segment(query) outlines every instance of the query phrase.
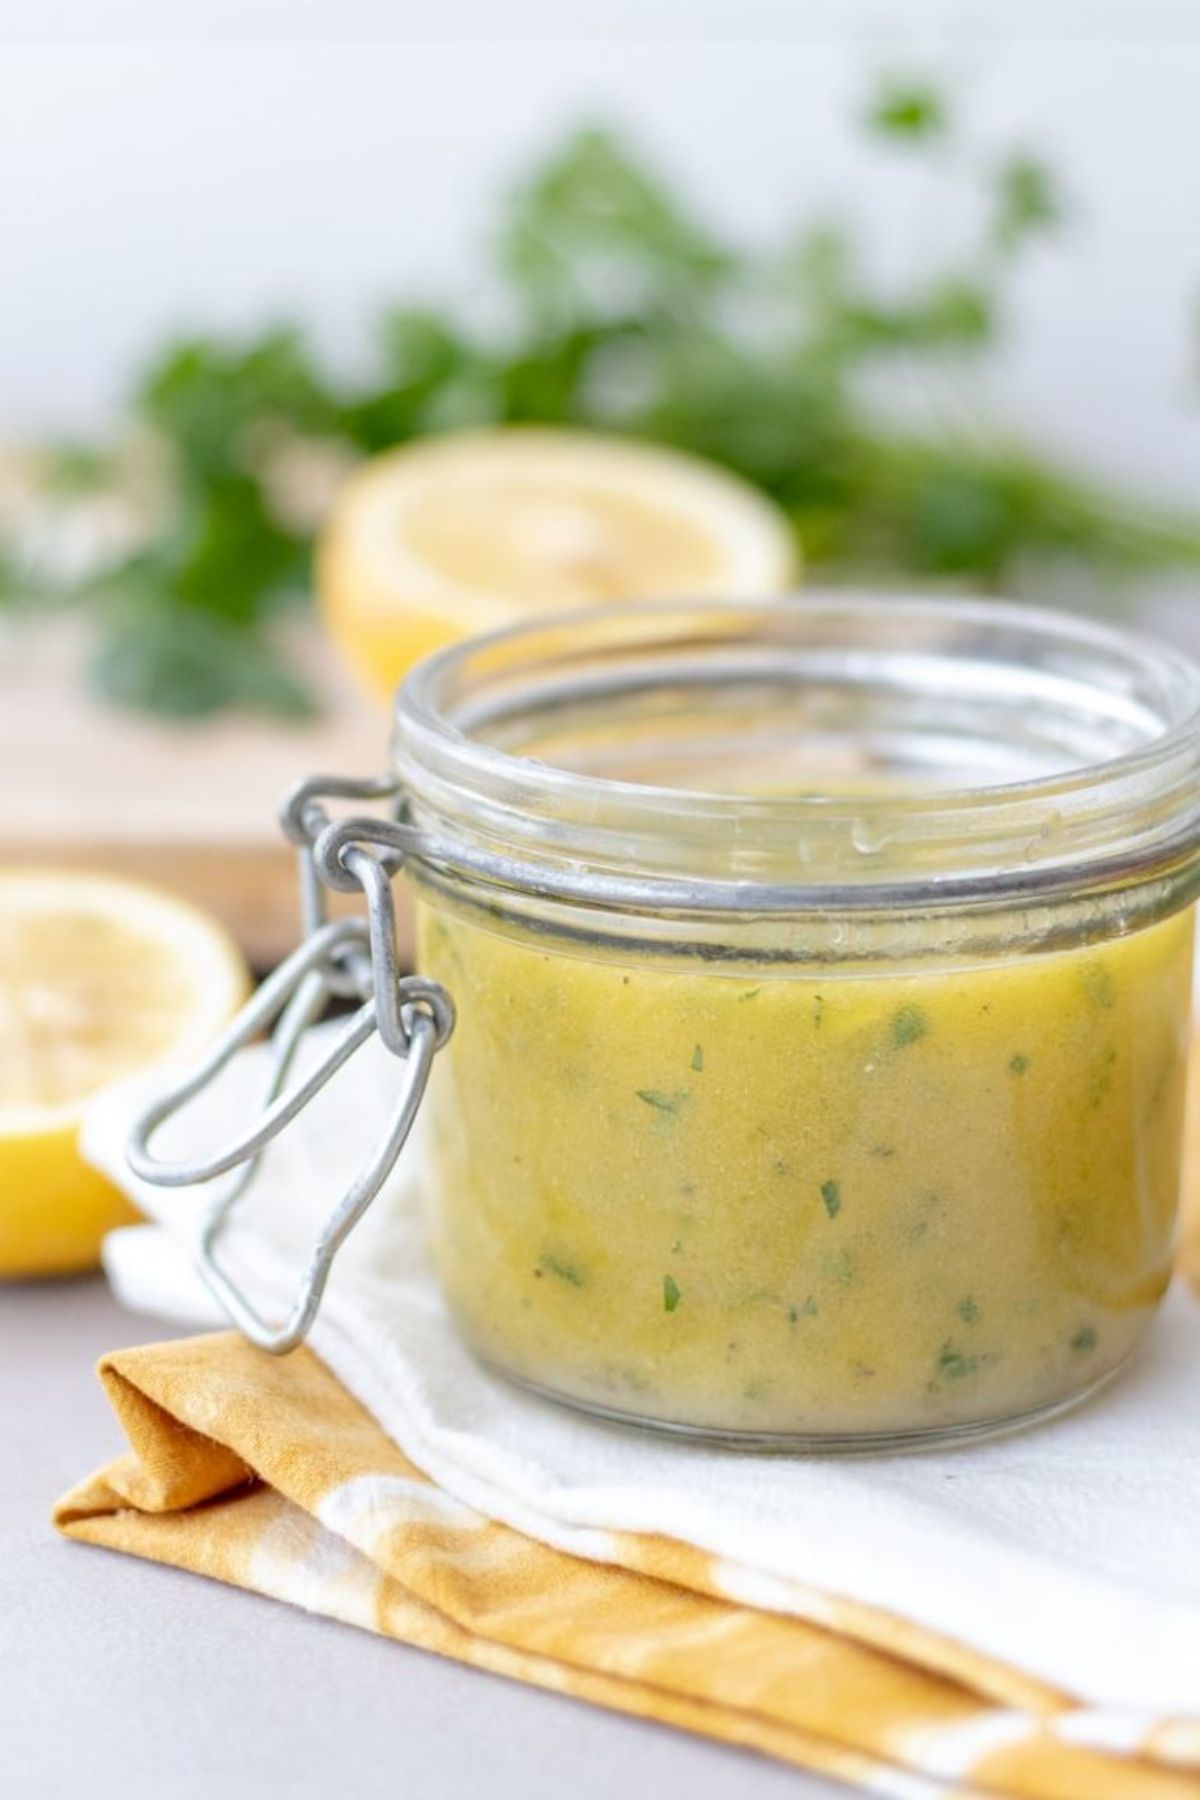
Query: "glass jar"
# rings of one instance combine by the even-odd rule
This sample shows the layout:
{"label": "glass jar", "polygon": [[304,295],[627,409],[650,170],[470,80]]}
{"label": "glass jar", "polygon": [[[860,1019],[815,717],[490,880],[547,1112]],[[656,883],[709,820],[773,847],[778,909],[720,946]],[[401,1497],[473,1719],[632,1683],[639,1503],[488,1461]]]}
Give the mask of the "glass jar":
{"label": "glass jar", "polygon": [[436,1270],[459,1330],[486,1365],[541,1393],[608,1417],[733,1441],[812,1450],[900,1446],[987,1432],[1056,1411],[1116,1372],[1143,1334],[1169,1281],[1178,1191],[1200,829],[1200,674],[1173,651],[1100,627],[1004,604],[848,597],[746,605],[659,604],[558,618],[441,652],[411,675],[396,699],[394,762],[413,835],[420,971],[452,994],[459,1018],[426,1098],[427,1216]]}

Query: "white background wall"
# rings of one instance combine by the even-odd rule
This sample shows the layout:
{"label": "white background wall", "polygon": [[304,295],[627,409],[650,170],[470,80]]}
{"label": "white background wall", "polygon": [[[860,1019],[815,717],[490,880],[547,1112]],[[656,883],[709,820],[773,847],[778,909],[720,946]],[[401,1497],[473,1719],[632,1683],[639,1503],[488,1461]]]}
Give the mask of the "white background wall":
{"label": "white background wall", "polygon": [[1072,232],[1035,255],[1020,285],[1020,336],[989,404],[1085,461],[1145,484],[1200,499],[1200,8],[1193,4],[897,0],[819,5],[797,0],[430,1],[421,7],[372,0],[0,1],[0,434],[88,426],[102,419],[146,346],[176,327],[249,324],[269,314],[302,314],[338,354],[350,354],[374,305],[400,292],[470,291],[490,201],[507,175],[582,115],[626,124],[730,229],[753,239],[814,204],[850,202],[875,229],[884,263],[934,254],[955,222],[925,182],[882,177],[846,121],[872,68],[906,66],[945,72],[963,95],[978,150],[1016,140],[1044,147],[1062,167],[1078,200]]}

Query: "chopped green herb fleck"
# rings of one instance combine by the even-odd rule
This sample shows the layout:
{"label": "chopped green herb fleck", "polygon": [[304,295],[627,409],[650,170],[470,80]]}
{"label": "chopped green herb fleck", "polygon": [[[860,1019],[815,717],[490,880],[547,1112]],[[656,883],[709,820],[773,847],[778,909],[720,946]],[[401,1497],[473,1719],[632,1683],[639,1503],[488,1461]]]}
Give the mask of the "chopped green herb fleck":
{"label": "chopped green herb fleck", "polygon": [[788,1309],[787,1316],[790,1324],[796,1324],[801,1317],[812,1317],[817,1316],[818,1308],[815,1298],[810,1295],[805,1300],[802,1306],[791,1305]]}
{"label": "chopped green herb fleck", "polygon": [[680,1254],[683,1250],[683,1240],[677,1239],[671,1244],[671,1250],[672,1254]]}
{"label": "chopped green herb fleck", "polygon": [[1117,995],[1116,986],[1112,973],[1102,962],[1096,961],[1088,964],[1083,973],[1084,985],[1088,997],[1094,1005],[1106,1010],[1112,1009],[1116,1002]]}
{"label": "chopped green herb fleck", "polygon": [[704,1059],[702,1045],[696,1044],[693,1050],[691,1061],[691,1068],[696,1072],[703,1072],[704,1066]]}
{"label": "chopped green herb fleck", "polygon": [[848,1286],[853,1283],[856,1273],[856,1265],[854,1255],[844,1247],[828,1258],[824,1266],[831,1279],[843,1286]]}
{"label": "chopped green herb fleck", "polygon": [[751,1000],[758,996],[762,990],[760,985],[743,992],[736,997],[739,1003]]}
{"label": "chopped green herb fleck", "polygon": [[1095,1349],[1098,1341],[1096,1330],[1090,1326],[1084,1326],[1077,1330],[1070,1340],[1070,1349],[1079,1354],[1087,1354]]}
{"label": "chopped green herb fleck", "polygon": [[938,1370],[941,1375],[952,1380],[962,1379],[976,1373],[982,1360],[978,1355],[965,1353],[957,1349],[951,1341],[947,1341],[943,1346],[938,1358]]}
{"label": "chopped green herb fleck", "polygon": [[1088,1092],[1089,1103],[1092,1109],[1099,1109],[1104,1103],[1112,1089],[1112,1071],[1117,1059],[1117,1053],[1114,1047],[1108,1046],[1089,1077]]}
{"label": "chopped green herb fleck", "polygon": [[1030,1059],[1022,1053],[1017,1053],[1011,1058],[1008,1066],[1011,1073],[1016,1076],[1023,1076],[1028,1070],[1030,1066]]}
{"label": "chopped green herb fleck", "polygon": [[790,1174],[791,1170],[791,1166],[787,1160],[781,1157],[776,1157],[773,1162],[773,1169],[776,1175],[784,1177]]}
{"label": "chopped green herb fleck", "polygon": [[892,1017],[890,1029],[891,1040],[894,1046],[900,1048],[908,1046],[926,1036],[928,1032],[928,1025],[926,1017],[922,1009],[916,1005],[908,1004],[899,1008]]}
{"label": "chopped green herb fleck", "polygon": [[895,1155],[895,1147],[887,1144],[875,1144],[870,1147],[870,1154],[872,1158],[879,1160],[889,1159]]}
{"label": "chopped green herb fleck", "polygon": [[679,1304],[681,1297],[681,1290],[672,1275],[668,1274],[663,1277],[663,1298],[664,1310],[669,1313],[673,1312]]}
{"label": "chopped green herb fleck", "polygon": [[690,1091],[681,1089],[670,1092],[652,1090],[637,1090],[637,1097],[647,1105],[664,1116],[678,1116],[680,1112],[690,1097]]}
{"label": "chopped green herb fleck", "polygon": [[590,1385],[610,1394],[617,1394],[627,1391],[638,1393],[652,1391],[652,1383],[648,1375],[634,1365],[621,1365],[608,1363],[585,1377]]}
{"label": "chopped green herb fleck", "polygon": [[822,995],[818,994],[814,997],[813,1006],[813,1023],[815,1029],[819,1029],[822,1025],[825,1002]]}
{"label": "chopped green herb fleck", "polygon": [[943,1198],[936,1191],[926,1191],[920,1197],[915,1211],[900,1227],[901,1240],[908,1246],[916,1245],[925,1239],[943,1207]]}
{"label": "chopped green herb fleck", "polygon": [[839,1182],[832,1180],[828,1180],[822,1184],[820,1191],[828,1215],[831,1220],[837,1216],[841,1206],[840,1189]]}
{"label": "chopped green herb fleck", "polygon": [[547,1254],[539,1258],[536,1272],[552,1274],[561,1280],[575,1287],[583,1287],[586,1283],[586,1275],[576,1264],[553,1255]]}
{"label": "chopped green herb fleck", "polygon": [[980,1315],[979,1306],[972,1296],[967,1295],[959,1303],[957,1309],[958,1315],[965,1324],[971,1325],[978,1322]]}

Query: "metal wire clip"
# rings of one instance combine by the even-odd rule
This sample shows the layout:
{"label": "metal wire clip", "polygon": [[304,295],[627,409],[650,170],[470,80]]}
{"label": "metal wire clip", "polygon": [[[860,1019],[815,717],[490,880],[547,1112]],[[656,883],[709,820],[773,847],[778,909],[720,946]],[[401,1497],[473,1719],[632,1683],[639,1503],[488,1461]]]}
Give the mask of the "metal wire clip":
{"label": "metal wire clip", "polygon": [[[196,1249],[197,1272],[240,1330],[260,1348],[282,1355],[301,1344],[316,1317],[337,1250],[375,1198],[399,1156],[422,1101],[434,1056],[454,1028],[454,1004],[440,984],[398,971],[392,878],[406,860],[404,826],[369,817],[330,821],[322,799],[398,800],[399,789],[390,777],[365,782],[318,775],[298,784],[286,798],[280,813],[281,826],[298,851],[303,942],[261,985],[196,1070],[147,1105],[132,1127],[126,1146],[126,1163],[139,1178],[163,1188],[201,1185],[238,1170],[235,1180],[215,1198],[204,1219]],[[323,1225],[303,1273],[295,1299],[282,1323],[268,1321],[217,1257],[218,1244],[232,1211],[255,1179],[265,1150],[375,1032],[401,1065],[400,1089],[370,1156]],[[237,1054],[270,1027],[270,1074],[258,1118],[217,1151],[170,1162],[152,1154],[150,1142],[156,1132],[216,1079]],[[335,998],[361,1000],[317,1063],[289,1086],[289,1078],[305,1033]],[[366,917],[328,921],[325,891],[330,887],[364,893]]]}

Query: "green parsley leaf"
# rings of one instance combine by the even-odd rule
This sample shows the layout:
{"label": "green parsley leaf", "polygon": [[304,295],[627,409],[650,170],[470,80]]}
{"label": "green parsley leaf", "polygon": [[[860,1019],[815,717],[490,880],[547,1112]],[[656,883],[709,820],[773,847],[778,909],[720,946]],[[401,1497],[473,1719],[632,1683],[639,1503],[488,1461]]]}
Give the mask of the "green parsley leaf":
{"label": "green parsley leaf", "polygon": [[943,95],[929,82],[893,74],[883,78],[867,110],[866,121],[871,130],[881,135],[911,143],[924,143],[944,136],[948,128],[948,110]]}
{"label": "green parsley leaf", "polygon": [[653,1089],[637,1090],[637,1098],[660,1114],[673,1117],[677,1117],[690,1098],[690,1091],[681,1089],[669,1092]]}
{"label": "green parsley leaf", "polygon": [[551,1274],[569,1285],[580,1288],[586,1285],[586,1275],[578,1264],[551,1254],[544,1254],[538,1259],[537,1270]]}
{"label": "green parsley leaf", "polygon": [[890,1027],[890,1036],[892,1044],[899,1048],[907,1047],[925,1037],[929,1029],[925,1014],[921,1008],[913,1004],[906,1004],[898,1009],[892,1016]]}
{"label": "green parsley leaf", "polygon": [[944,1377],[951,1380],[961,1380],[976,1373],[981,1365],[982,1360],[980,1356],[962,1352],[948,1341],[943,1346],[938,1358],[938,1371]]}
{"label": "green parsley leaf", "polygon": [[1046,162],[1040,157],[1020,151],[1008,157],[1000,166],[996,180],[995,215],[992,228],[995,241],[1001,249],[1010,252],[1024,243],[1027,238],[1054,228],[1062,221],[1065,209],[1056,178]]}

